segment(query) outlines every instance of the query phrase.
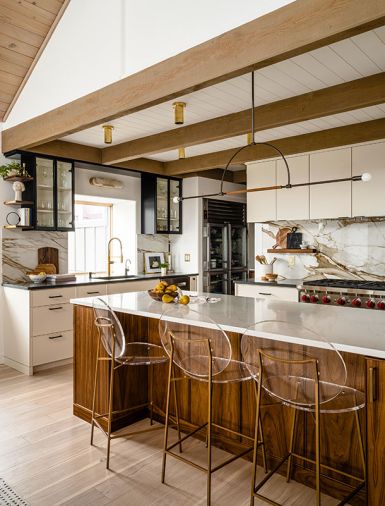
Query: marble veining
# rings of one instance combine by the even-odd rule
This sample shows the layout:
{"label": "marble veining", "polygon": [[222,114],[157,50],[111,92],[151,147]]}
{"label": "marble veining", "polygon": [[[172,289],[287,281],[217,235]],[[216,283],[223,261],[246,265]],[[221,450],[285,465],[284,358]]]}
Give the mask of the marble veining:
{"label": "marble veining", "polygon": [[168,251],[168,247],[169,239],[172,245],[173,239],[171,236],[165,235],[138,234],[137,237],[138,269],[138,273],[144,273],[144,254],[154,252],[158,253],[162,252],[166,255]]}
{"label": "marble veining", "polygon": [[[303,240],[319,252],[314,255],[295,255],[295,265],[289,265],[289,255],[267,254],[270,258],[277,256],[273,271],[284,277],[289,278],[301,278],[312,279],[324,277],[332,277],[369,280],[385,280],[385,217],[379,218],[345,219],[336,220],[282,221],[255,225],[255,235],[256,253],[266,253],[266,249],[271,248],[275,242],[275,236],[280,227],[297,227],[299,232],[303,233]],[[259,276],[259,264],[256,264],[256,276]]]}
{"label": "marble veining", "polygon": [[26,274],[37,266],[38,260],[38,249],[42,247],[54,247],[59,249],[59,272],[67,272],[68,268],[68,234],[64,232],[44,232],[36,231],[26,232],[4,230],[2,236],[2,278],[3,282],[18,283],[16,282],[30,281]]}

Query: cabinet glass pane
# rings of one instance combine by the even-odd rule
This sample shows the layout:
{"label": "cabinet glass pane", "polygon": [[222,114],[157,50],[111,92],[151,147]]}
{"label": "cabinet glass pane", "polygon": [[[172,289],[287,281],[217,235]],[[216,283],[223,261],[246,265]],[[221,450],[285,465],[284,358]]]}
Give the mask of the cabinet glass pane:
{"label": "cabinet glass pane", "polygon": [[53,160],[42,158],[36,158],[36,200],[37,226],[40,228],[51,228],[55,226],[54,219],[54,164]]}
{"label": "cabinet glass pane", "polygon": [[170,232],[178,232],[180,228],[180,204],[178,201],[177,203],[173,202],[173,197],[179,197],[180,193],[179,191],[180,183],[179,181],[170,180]]}
{"label": "cabinet glass pane", "polygon": [[156,227],[158,232],[164,231],[168,231],[168,180],[161,178],[157,178],[157,196],[156,203],[157,201],[156,223]]}
{"label": "cabinet glass pane", "polygon": [[226,227],[223,225],[209,225],[209,270],[222,269],[226,269],[227,265],[226,250],[227,252]]}
{"label": "cabinet glass pane", "polygon": [[72,164],[68,162],[57,161],[57,208],[58,222],[57,224],[58,228],[72,228],[72,223],[73,219],[72,212]]}

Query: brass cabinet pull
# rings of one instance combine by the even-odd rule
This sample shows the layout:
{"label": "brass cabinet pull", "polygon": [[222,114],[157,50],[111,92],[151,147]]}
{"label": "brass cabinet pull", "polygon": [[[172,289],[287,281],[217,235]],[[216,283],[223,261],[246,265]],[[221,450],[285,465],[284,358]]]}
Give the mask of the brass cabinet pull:
{"label": "brass cabinet pull", "polygon": [[98,294],[101,292],[99,291],[89,291],[85,293],[89,294],[88,295],[94,294]]}
{"label": "brass cabinet pull", "polygon": [[368,397],[370,398],[367,400],[371,403],[375,402],[377,399],[377,368],[375,367],[371,367],[369,368],[368,387]]}
{"label": "brass cabinet pull", "polygon": [[50,307],[49,309],[50,311],[55,310],[60,310],[64,308],[62,307]]}
{"label": "brass cabinet pull", "polygon": [[53,299],[57,298],[61,298],[64,296],[62,295],[58,295],[54,296],[50,296],[47,298]]}
{"label": "brass cabinet pull", "polygon": [[49,336],[50,341],[51,340],[56,339],[63,337],[63,335],[57,335],[55,336]]}

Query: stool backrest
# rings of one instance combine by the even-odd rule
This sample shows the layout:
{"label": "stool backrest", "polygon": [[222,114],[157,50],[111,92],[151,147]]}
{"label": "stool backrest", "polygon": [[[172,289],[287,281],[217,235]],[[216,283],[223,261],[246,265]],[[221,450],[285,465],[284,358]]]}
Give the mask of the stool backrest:
{"label": "stool backrest", "polygon": [[210,375],[215,376],[224,371],[231,361],[232,349],[228,335],[205,311],[201,305],[199,313],[189,307],[176,304],[171,305],[165,308],[159,321],[159,331],[161,342],[166,352],[178,367],[190,376],[203,380],[208,380]]}
{"label": "stool backrest", "polygon": [[98,330],[101,341],[105,350],[110,357],[119,358],[125,354],[125,337],[123,329],[119,320],[116,314],[107,303],[101,298],[95,298],[93,301],[93,307],[95,318],[94,322]]}
{"label": "stool backrest", "polygon": [[[332,344],[312,330],[299,324],[283,321],[267,320],[258,322],[247,328],[242,337],[241,346],[242,356],[244,361],[256,380],[261,382],[262,388],[271,395],[286,404],[296,406],[303,409],[310,409],[316,405],[326,403],[336,398],[343,390],[346,384],[347,376],[347,370],[345,362],[341,354]],[[285,343],[278,338],[284,335]]]}

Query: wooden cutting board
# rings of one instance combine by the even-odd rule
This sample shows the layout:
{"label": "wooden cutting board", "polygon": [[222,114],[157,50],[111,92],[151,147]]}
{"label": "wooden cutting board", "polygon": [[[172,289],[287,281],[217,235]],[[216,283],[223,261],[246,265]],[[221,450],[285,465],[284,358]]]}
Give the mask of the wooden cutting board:
{"label": "wooden cutting board", "polygon": [[38,249],[38,264],[52,264],[54,265],[56,269],[56,273],[59,273],[59,252],[58,248],[47,247],[43,247]]}

